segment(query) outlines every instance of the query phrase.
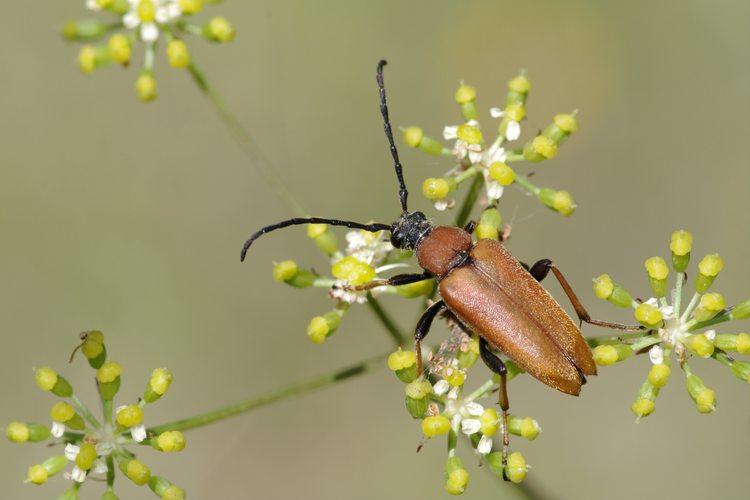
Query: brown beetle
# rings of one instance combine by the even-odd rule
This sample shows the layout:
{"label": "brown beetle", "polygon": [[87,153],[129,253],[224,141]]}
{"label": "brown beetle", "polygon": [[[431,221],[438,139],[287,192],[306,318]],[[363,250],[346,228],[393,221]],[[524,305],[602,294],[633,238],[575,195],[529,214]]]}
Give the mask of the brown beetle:
{"label": "brown beetle", "polygon": [[493,347],[503,352],[522,369],[545,384],[567,394],[578,395],[587,375],[595,375],[597,371],[591,352],[579,329],[570,317],[539,282],[552,270],[572,304],[580,321],[620,330],[642,330],[641,326],[630,326],[591,319],[589,315],[558,268],[549,259],[540,260],[530,268],[516,260],[498,241],[485,239],[474,243],[471,237],[475,224],[471,222],[464,228],[432,225],[423,213],[407,211],[407,192],[389,118],[382,72],[385,61],[379,61],[377,69],[377,79],[380,96],[380,107],[398,181],[402,213],[393,224],[365,224],[343,220],[319,218],[294,218],[264,227],[252,235],[244,244],[240,255],[243,262],[251,244],[264,233],[294,225],[322,223],[374,232],[385,230],[390,231],[392,244],[396,248],[415,251],[419,264],[426,272],[419,274],[404,274],[350,288],[354,290],[365,290],[388,285],[398,286],[433,278],[438,281],[441,298],[427,309],[418,322],[415,331],[418,373],[422,374],[421,340],[426,336],[435,317],[445,310],[450,311],[466,329],[473,331],[480,337],[480,355],[485,364],[494,372],[500,375],[500,403],[503,421],[503,466],[505,470],[508,444],[507,415],[509,407],[506,385],[507,370],[501,359],[491,351]]}

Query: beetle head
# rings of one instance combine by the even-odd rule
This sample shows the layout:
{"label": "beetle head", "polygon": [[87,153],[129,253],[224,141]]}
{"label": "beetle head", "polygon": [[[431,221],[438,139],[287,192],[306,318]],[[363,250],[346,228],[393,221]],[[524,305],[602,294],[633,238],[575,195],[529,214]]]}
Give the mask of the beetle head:
{"label": "beetle head", "polygon": [[397,248],[407,250],[415,250],[421,239],[431,231],[432,225],[422,212],[417,211],[413,212],[403,212],[395,222],[391,225],[391,243]]}

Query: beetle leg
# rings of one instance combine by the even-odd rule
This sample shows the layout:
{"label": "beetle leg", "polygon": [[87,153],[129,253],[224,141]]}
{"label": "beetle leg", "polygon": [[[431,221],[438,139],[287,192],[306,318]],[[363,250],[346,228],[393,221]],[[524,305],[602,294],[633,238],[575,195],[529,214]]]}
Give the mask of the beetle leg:
{"label": "beetle leg", "polygon": [[447,308],[444,301],[441,300],[431,305],[423,314],[418,321],[415,330],[415,346],[417,369],[417,373],[420,377],[423,372],[421,349],[421,342],[427,335],[434,319],[440,312]]}
{"label": "beetle leg", "polygon": [[473,220],[470,220],[463,228],[467,233],[472,234],[477,226],[477,222]]}
{"label": "beetle leg", "polygon": [[490,351],[488,343],[485,339],[480,337],[480,354],[483,361],[492,371],[500,376],[499,404],[502,411],[503,435],[502,465],[503,469],[503,480],[509,481],[506,473],[507,463],[507,454],[509,445],[508,418],[509,403],[507,391],[507,368],[500,358]]}
{"label": "beetle leg", "polygon": [[573,306],[580,321],[593,325],[624,331],[644,331],[646,328],[642,326],[632,326],[619,323],[598,320],[592,319],[566,279],[554,263],[548,259],[542,259],[534,264],[529,271],[536,280],[540,282],[547,276],[550,270],[554,274]]}
{"label": "beetle leg", "polygon": [[348,285],[342,286],[343,289],[349,291],[364,291],[383,286],[397,286],[409,284],[432,278],[432,274],[426,272],[421,274],[402,274],[394,276],[386,280],[374,280],[361,285]]}

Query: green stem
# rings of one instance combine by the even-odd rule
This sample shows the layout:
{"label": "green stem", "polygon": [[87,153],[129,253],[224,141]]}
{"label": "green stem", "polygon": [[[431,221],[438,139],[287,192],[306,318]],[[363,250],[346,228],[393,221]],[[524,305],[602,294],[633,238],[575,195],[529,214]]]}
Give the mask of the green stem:
{"label": "green stem", "polygon": [[107,472],[106,477],[108,487],[112,488],[114,484],[115,476],[114,464],[114,460],[111,454],[106,457]]}
{"label": "green stem", "polygon": [[540,188],[535,185],[529,181],[527,177],[516,174],[514,181],[523,188],[532,194],[536,196],[540,193]]}
{"label": "green stem", "polygon": [[634,351],[632,352],[637,352],[644,348],[661,342],[661,338],[657,337],[648,338],[644,338],[643,340],[634,343],[629,346]]}
{"label": "green stem", "polygon": [[473,166],[463,171],[454,178],[455,182],[460,184],[477,173],[477,171],[478,171],[476,166]]}
{"label": "green stem", "polygon": [[594,347],[601,345],[620,343],[626,340],[638,340],[648,338],[652,338],[651,335],[646,335],[641,332],[636,333],[624,334],[617,335],[598,337],[586,337],[586,341],[590,347]]}
{"label": "green stem", "polygon": [[689,322],[685,325],[686,329],[690,332],[710,326],[728,321],[732,318],[730,313],[726,313],[717,316],[711,319],[702,322],[698,322],[694,319]]}
{"label": "green stem", "polygon": [[258,170],[264,180],[281,200],[287,203],[294,213],[301,216],[307,215],[302,206],[298,203],[285,186],[279,174],[271,165],[269,160],[260,149],[237,117],[228,107],[215,88],[210,84],[205,75],[195,63],[191,62],[187,68],[191,76],[198,87],[204,94],[215,108],[224,124],[229,130],[235,140],[241,147],[244,154]]}
{"label": "green stem", "polygon": [[483,397],[490,392],[495,384],[495,383],[491,377],[483,384],[471,393],[465,398],[465,401],[473,401],[482,397]]}
{"label": "green stem", "polygon": [[289,386],[285,388],[202,414],[147,429],[149,433],[158,434],[172,430],[187,430],[215,423],[291,397],[312,392],[318,389],[332,385],[340,381],[370,372],[383,367],[388,354],[383,354],[346,368]]}
{"label": "green stem", "polygon": [[673,302],[674,314],[676,317],[680,317],[682,294],[683,287],[685,280],[685,273],[680,271],[677,275],[673,298]]}
{"label": "green stem", "polygon": [[728,367],[731,368],[733,364],[733,362],[729,360],[727,355],[724,353],[714,352],[711,357]]}
{"label": "green stem", "polygon": [[402,346],[406,344],[406,337],[395,323],[391,316],[387,313],[378,300],[373,297],[369,292],[367,295],[367,304],[375,315],[380,321],[393,339],[397,346]]}
{"label": "green stem", "polygon": [[684,312],[680,318],[680,322],[685,322],[698,304],[701,297],[701,293],[695,292]]}
{"label": "green stem", "polygon": [[84,403],[80,400],[76,394],[71,395],[71,400],[76,409],[79,414],[91,424],[94,428],[98,428],[101,426],[96,418]]}
{"label": "green stem", "polygon": [[506,163],[520,161],[524,160],[523,152],[523,148],[520,148],[512,150],[506,152]]}
{"label": "green stem", "polygon": [[473,181],[456,217],[455,221],[456,227],[464,227],[468,221],[484,182],[484,177],[479,173],[475,173]]}

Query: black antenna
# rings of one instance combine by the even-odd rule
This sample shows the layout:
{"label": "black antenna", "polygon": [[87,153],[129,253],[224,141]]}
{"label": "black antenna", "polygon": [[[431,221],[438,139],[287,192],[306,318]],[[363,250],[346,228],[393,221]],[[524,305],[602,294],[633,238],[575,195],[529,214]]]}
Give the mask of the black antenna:
{"label": "black antenna", "polygon": [[390,146],[390,150],[394,160],[394,164],[399,183],[399,194],[402,210],[405,214],[407,211],[407,202],[408,192],[404,180],[402,170],[402,166],[400,162],[397,149],[394,142],[389,116],[383,77],[383,68],[387,63],[386,59],[378,62],[376,79],[378,84],[380,97],[380,108],[384,122],[384,129]]}
{"label": "black antenna", "polygon": [[360,229],[371,232],[377,232],[383,230],[390,230],[392,225],[378,223],[364,224],[348,221],[333,219],[329,219],[314,217],[308,218],[294,218],[264,227],[256,232],[245,242],[241,251],[241,261],[244,261],[248,250],[252,243],[261,236],[272,231],[294,225],[299,225],[311,223],[326,224],[337,226],[344,226],[349,228]]}

